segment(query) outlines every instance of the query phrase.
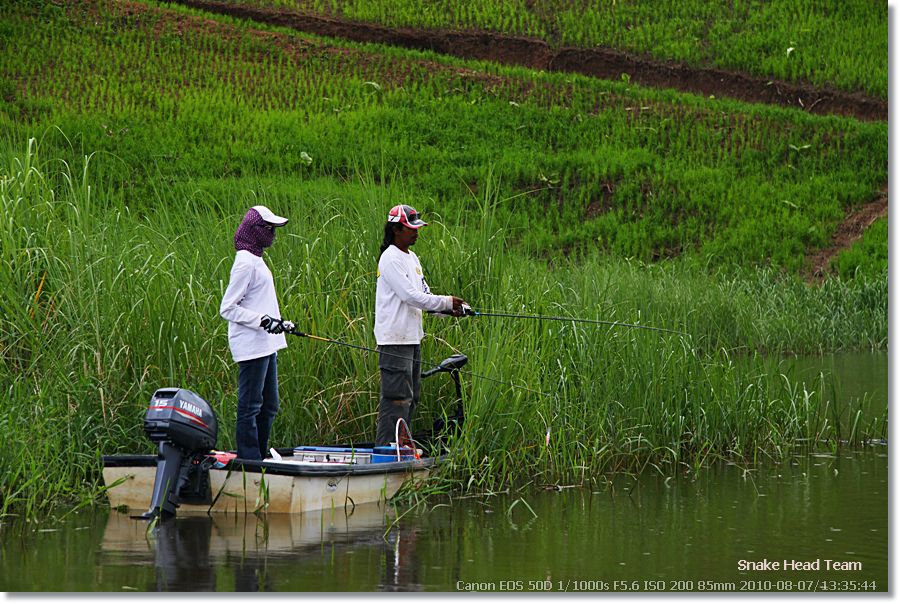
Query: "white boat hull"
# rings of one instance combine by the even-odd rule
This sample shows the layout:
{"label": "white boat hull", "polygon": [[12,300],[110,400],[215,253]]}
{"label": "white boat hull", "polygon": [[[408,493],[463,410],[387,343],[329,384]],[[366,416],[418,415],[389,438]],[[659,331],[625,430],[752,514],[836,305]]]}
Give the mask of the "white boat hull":
{"label": "white boat hull", "polygon": [[[376,471],[370,466],[363,471],[353,467],[343,468],[304,468],[292,463],[264,462],[258,469],[210,469],[211,501],[201,504],[181,502],[177,514],[218,512],[229,513],[276,513],[299,514],[310,511],[351,508],[362,504],[383,502],[394,496],[404,482],[411,479],[420,480],[426,478],[434,459],[424,459],[410,462],[384,464],[383,471]],[[132,465],[105,464],[103,475],[111,507],[135,513],[143,513],[149,509],[156,473],[155,464],[145,463]]]}

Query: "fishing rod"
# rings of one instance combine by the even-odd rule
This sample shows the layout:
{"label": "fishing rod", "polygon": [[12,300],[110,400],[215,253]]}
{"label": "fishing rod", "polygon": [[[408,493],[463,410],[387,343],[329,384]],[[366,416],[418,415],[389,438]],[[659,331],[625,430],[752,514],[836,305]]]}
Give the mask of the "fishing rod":
{"label": "fishing rod", "polygon": [[[282,330],[292,335],[326,343],[342,346],[366,352],[370,352],[407,360],[411,360],[408,356],[383,351],[343,341],[307,333],[301,331],[295,328]],[[550,396],[550,393],[544,392],[509,382],[463,370],[458,367],[452,367],[453,370],[472,377],[493,382],[513,388],[526,391],[543,396]],[[435,370],[429,370],[424,374],[431,375]],[[420,366],[424,361],[420,358]]]}
{"label": "fishing rod", "polygon": [[616,321],[611,321],[560,316],[550,316],[507,313],[478,311],[464,304],[460,315],[454,315],[450,312],[442,311],[433,312],[432,314],[440,314],[450,316],[474,316],[495,317],[549,321],[570,322],[606,325],[617,327],[626,327],[661,332],[671,333],[684,336],[688,335],[687,333],[675,330],[644,325],[627,323]]}

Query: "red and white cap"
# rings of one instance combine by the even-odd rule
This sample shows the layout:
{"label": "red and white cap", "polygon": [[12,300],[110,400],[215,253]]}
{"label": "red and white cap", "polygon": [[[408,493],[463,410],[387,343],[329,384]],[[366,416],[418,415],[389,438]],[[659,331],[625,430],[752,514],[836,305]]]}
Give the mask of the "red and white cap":
{"label": "red and white cap", "polygon": [[410,228],[417,229],[427,225],[420,217],[418,212],[411,205],[395,205],[389,212],[388,219],[388,223],[400,223]]}
{"label": "red and white cap", "polygon": [[258,205],[251,208],[258,212],[263,220],[267,223],[276,226],[284,226],[288,221],[288,219],[274,214],[267,206]]}

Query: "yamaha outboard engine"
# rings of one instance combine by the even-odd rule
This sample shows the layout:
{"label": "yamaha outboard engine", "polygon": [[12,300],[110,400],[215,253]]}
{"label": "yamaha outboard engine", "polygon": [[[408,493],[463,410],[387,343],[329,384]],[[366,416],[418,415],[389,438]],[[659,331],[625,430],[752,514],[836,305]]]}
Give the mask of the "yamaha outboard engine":
{"label": "yamaha outboard engine", "polygon": [[144,422],[144,431],[150,440],[159,444],[156,473],[150,508],[142,517],[148,520],[158,515],[174,516],[180,501],[195,503],[209,503],[210,491],[208,471],[210,463],[207,453],[215,447],[217,436],[217,419],[210,405],[195,393],[186,389],[168,388],[157,390],[152,397]]}

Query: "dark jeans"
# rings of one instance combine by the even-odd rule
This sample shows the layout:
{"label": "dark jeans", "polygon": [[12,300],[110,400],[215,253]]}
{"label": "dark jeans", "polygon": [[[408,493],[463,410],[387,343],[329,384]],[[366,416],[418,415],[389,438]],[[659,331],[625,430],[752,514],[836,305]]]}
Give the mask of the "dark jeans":
{"label": "dark jeans", "polygon": [[421,379],[420,345],[384,345],[377,347],[379,354],[379,364],[381,379],[381,389],[377,422],[376,445],[386,445],[395,441],[397,419],[403,418],[410,430],[416,406],[419,400]]}
{"label": "dark jeans", "polygon": [[255,460],[264,459],[268,453],[268,442],[272,426],[279,407],[276,353],[265,357],[239,362],[237,422],[236,430],[237,454],[239,458]]}

